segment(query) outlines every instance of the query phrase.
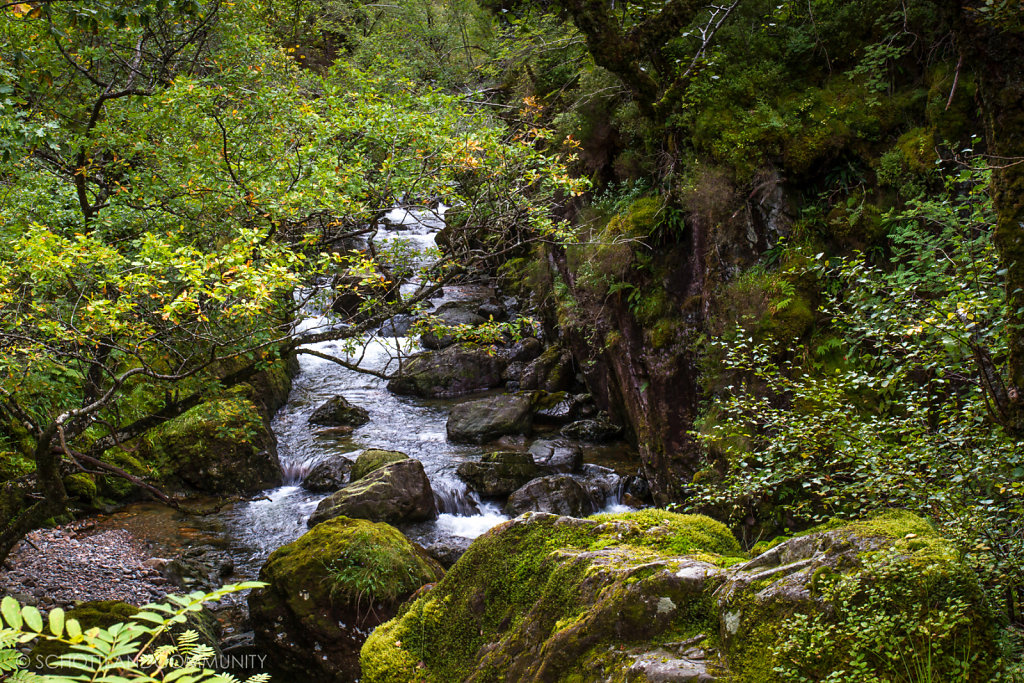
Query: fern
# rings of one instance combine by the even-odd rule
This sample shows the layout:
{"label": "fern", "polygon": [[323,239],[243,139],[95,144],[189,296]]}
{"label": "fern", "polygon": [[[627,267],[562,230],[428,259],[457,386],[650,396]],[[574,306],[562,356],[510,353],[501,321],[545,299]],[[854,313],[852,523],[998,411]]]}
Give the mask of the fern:
{"label": "fern", "polygon": [[[190,629],[174,635],[174,645],[158,645],[157,640],[174,626],[186,622],[187,614],[201,611],[205,602],[216,602],[228,594],[266,585],[258,582],[248,582],[223,587],[209,593],[194,592],[186,596],[168,596],[168,602],[147,605],[129,621],[105,629],[97,627],[84,631],[76,619],[66,619],[62,609],[52,609],[45,620],[35,607],[22,605],[8,595],[0,603],[0,677],[11,683],[25,683],[44,680],[48,683],[79,683],[97,680],[158,683],[239,683],[236,677],[204,668],[204,664],[214,657],[216,651],[200,641],[199,633]],[[81,672],[73,675],[50,675],[42,677],[26,670],[27,660],[18,650],[37,640],[61,642],[71,651],[57,660],[56,667],[64,671]],[[245,683],[267,683],[271,678],[266,674],[256,674]]]}

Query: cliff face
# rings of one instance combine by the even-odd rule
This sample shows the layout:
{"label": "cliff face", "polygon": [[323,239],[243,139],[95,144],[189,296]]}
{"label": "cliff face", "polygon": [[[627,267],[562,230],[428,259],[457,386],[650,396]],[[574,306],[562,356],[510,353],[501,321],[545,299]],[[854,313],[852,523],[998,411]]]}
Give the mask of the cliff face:
{"label": "cliff face", "polygon": [[686,209],[668,208],[668,198],[640,200],[612,218],[592,237],[599,246],[580,246],[547,255],[546,264],[553,276],[549,326],[571,350],[579,369],[599,406],[625,427],[640,451],[644,473],[659,504],[681,500],[691,476],[704,466],[699,447],[692,434],[705,390],[700,371],[704,340],[720,311],[715,302],[721,285],[755,262],[758,256],[787,234],[791,221],[786,193],[777,173],[767,174],[752,195],[742,199],[723,178],[704,178],[702,186],[685,193]]}

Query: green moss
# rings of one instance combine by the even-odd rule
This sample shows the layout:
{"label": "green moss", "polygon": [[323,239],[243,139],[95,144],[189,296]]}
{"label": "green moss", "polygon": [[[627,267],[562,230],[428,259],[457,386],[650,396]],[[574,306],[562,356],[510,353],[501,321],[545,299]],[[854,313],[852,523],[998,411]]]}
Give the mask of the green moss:
{"label": "green moss", "polygon": [[[739,554],[739,545],[723,525],[699,515],[681,515],[659,510],[646,510],[616,515],[598,515],[586,521],[540,515],[505,523],[476,541],[442,581],[424,596],[404,608],[395,620],[379,627],[363,647],[361,659],[366,682],[406,680],[415,663],[424,662],[417,675],[428,681],[464,680],[473,670],[480,681],[506,681],[511,664],[502,652],[517,652],[540,639],[559,652],[574,653],[583,660],[597,641],[616,644],[707,629],[714,614],[707,596],[686,594],[676,583],[664,582],[665,570],[650,563],[684,555],[718,559],[720,552]],[[671,617],[655,629],[651,601],[640,596],[665,596],[674,606]],[[615,567],[619,578],[597,590],[587,579],[604,567]],[[570,660],[545,664],[566,674],[578,670]],[[486,644],[501,642],[494,655],[479,661],[478,654]],[[617,632],[613,624],[630,624],[629,633]],[[556,680],[556,671],[550,670],[543,675]],[[599,553],[600,563],[594,564],[594,553]]]}
{"label": "green moss", "polygon": [[656,322],[653,327],[649,332],[649,340],[652,347],[656,349],[660,349],[668,347],[676,340],[680,330],[684,323],[676,319],[663,319]]}
{"label": "green moss", "polygon": [[5,481],[19,477],[34,471],[34,465],[32,460],[19,451],[12,451],[0,450],[0,481]]}
{"label": "green moss", "polygon": [[375,449],[369,449],[360,453],[353,465],[351,472],[351,477],[350,482],[353,483],[364,477],[370,473],[387,465],[399,461],[408,459],[409,456],[401,452]]}
{"label": "green moss", "polygon": [[280,482],[280,468],[266,452],[274,448],[274,441],[263,418],[261,409],[244,396],[229,392],[226,396],[197,406],[150,432],[139,446],[134,455],[158,476],[161,484],[182,485],[200,490],[218,493],[228,491],[253,492]]}
{"label": "green moss", "polygon": [[640,237],[650,235],[663,221],[664,200],[660,197],[642,197],[631,203],[626,210],[614,216],[609,222],[604,231],[606,236],[611,237],[619,236],[630,237]]}
{"label": "green moss", "polygon": [[676,555],[685,555],[697,552],[721,555],[741,555],[742,551],[737,540],[724,524],[703,515],[683,515],[662,510],[652,508],[632,512],[594,515],[590,519],[598,521],[625,521],[634,524],[636,529],[623,536],[623,540],[630,545],[647,548]]}
{"label": "green moss", "polygon": [[[170,473],[162,473],[154,468],[145,466],[135,455],[119,448],[115,448],[104,453],[103,460],[135,476],[159,481]],[[130,481],[115,475],[105,475],[100,478],[100,493],[105,497],[115,500],[124,500],[130,497],[135,491],[135,486]]]}
{"label": "green moss", "polygon": [[261,580],[268,581],[276,600],[283,600],[296,618],[314,622],[317,628],[328,631],[334,627],[324,607],[328,605],[339,605],[357,608],[377,601],[385,603],[410,593],[424,584],[441,578],[444,570],[419,548],[411,543],[396,529],[387,524],[337,517],[316,526],[297,540],[280,548],[272,553],[260,573]]}
{"label": "green moss", "polygon": [[97,484],[92,476],[84,473],[78,473],[67,476],[63,479],[63,483],[69,497],[77,500],[88,505],[93,504],[98,494],[98,489]]}

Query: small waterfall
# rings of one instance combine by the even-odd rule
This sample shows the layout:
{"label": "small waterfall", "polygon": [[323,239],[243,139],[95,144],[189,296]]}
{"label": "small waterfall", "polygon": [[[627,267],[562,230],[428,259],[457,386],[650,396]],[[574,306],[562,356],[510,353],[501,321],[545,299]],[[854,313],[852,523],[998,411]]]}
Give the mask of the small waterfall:
{"label": "small waterfall", "polygon": [[312,463],[305,461],[300,462],[288,461],[281,458],[281,466],[283,473],[283,482],[285,486],[296,486],[301,484],[312,468]]}
{"label": "small waterfall", "polygon": [[481,514],[481,501],[474,493],[470,493],[464,485],[452,481],[438,480],[433,483],[434,498],[439,513],[460,516],[471,516]]}

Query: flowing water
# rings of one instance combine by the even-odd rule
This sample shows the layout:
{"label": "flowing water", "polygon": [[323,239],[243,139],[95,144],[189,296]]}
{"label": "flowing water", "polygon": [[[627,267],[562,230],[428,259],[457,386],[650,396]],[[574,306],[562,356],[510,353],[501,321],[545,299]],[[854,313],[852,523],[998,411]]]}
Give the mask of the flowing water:
{"label": "flowing water", "polygon": [[[495,504],[479,500],[454,473],[460,462],[478,458],[487,448],[448,442],[445,427],[449,410],[458,400],[430,400],[397,396],[388,392],[383,379],[351,370],[319,357],[299,354],[299,370],[286,403],[271,421],[285,478],[283,486],[264,492],[257,500],[233,505],[213,515],[190,519],[156,504],[138,504],[112,517],[103,525],[125,527],[170,553],[199,544],[226,550],[235,564],[235,580],[254,578],[271,551],[300,537],[307,529],[306,520],[326,494],[310,493],[299,485],[310,468],[333,454],[353,458],[363,449],[376,448],[401,451],[422,462],[433,489],[440,514],[436,521],[403,528],[410,537],[427,546],[438,544],[461,547],[505,519]],[[348,357],[341,342],[325,342],[310,346],[315,350],[359,361],[362,367],[382,371],[392,371],[398,351],[406,354],[419,350],[412,339],[376,337],[362,344]],[[342,438],[307,422],[310,415],[321,403],[339,394],[369,412],[370,422]],[[388,227],[377,241],[403,241],[421,250],[432,246],[441,223],[436,217],[395,210],[389,217]],[[587,464],[583,477],[616,491],[620,477],[608,469]],[[446,286],[444,297],[433,303],[481,296],[479,290]],[[299,331],[316,329],[335,324],[330,318],[312,310]],[[629,447],[615,446],[593,450],[597,462],[603,453],[616,462],[629,457]],[[618,509],[616,493],[605,501],[611,510]]]}

